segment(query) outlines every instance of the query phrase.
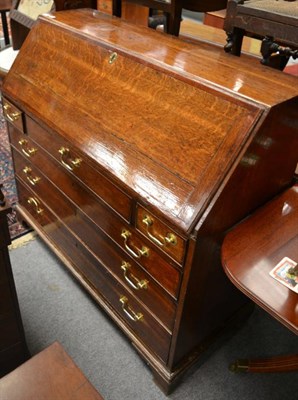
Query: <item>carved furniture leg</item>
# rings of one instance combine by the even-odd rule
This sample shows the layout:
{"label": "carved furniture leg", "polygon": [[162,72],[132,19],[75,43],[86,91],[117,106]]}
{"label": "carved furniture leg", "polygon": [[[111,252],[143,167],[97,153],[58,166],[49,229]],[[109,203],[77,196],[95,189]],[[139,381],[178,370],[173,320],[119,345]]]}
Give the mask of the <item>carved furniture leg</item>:
{"label": "carved furniture leg", "polygon": [[167,24],[167,19],[168,19],[166,14],[159,14],[155,15],[149,16],[148,25],[150,28],[155,29],[159,26],[162,25],[164,26],[164,30],[166,30]]}
{"label": "carved furniture leg", "polygon": [[280,70],[284,69],[291,55],[294,59],[298,58],[298,50],[293,50],[288,47],[283,47],[274,42],[274,39],[271,37],[265,37],[262,41],[261,49],[261,53],[263,57],[261,61],[262,64],[267,65]]}
{"label": "carved furniture leg", "polygon": [[227,35],[227,43],[224,47],[225,52],[227,52],[233,54],[237,56],[240,56],[243,39],[245,31],[239,28],[234,28],[232,32],[228,32]]}
{"label": "carved furniture leg", "polygon": [[232,364],[230,366],[230,370],[233,372],[253,372],[258,373],[279,372],[298,371],[298,354],[295,355],[279,356],[261,359],[245,360],[237,360]]}

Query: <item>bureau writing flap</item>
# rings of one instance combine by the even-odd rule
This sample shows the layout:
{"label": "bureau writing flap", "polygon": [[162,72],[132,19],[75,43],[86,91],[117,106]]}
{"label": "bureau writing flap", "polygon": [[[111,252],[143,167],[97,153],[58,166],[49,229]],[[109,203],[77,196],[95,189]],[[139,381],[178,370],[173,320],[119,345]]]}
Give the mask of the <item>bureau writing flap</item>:
{"label": "bureau writing flap", "polygon": [[[231,78],[240,60],[233,61],[230,66],[227,57],[219,64],[214,53],[212,59],[211,49],[202,44],[202,48],[141,27],[131,26],[117,19],[88,10],[74,10],[40,18],[30,33],[4,83],[3,91],[8,98],[12,98],[32,116],[50,129],[54,130],[83,152],[103,170],[105,174],[116,181],[145,204],[162,212],[168,220],[173,221],[184,231],[190,230],[216,194],[223,182],[227,180],[257,132],[256,128],[264,124],[272,108],[294,97],[295,92],[288,76],[281,85],[278,93],[257,92],[253,84],[256,80],[260,88],[265,87],[274,76],[275,72],[267,73],[267,79],[254,75],[254,70],[242,74],[242,78]],[[223,72],[218,71],[220,65]]]}

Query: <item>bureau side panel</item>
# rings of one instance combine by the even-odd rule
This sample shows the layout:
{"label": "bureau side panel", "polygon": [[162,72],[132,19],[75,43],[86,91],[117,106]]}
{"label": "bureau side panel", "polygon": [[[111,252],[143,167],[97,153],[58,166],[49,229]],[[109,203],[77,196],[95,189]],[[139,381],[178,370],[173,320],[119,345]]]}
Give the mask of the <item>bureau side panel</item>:
{"label": "bureau side panel", "polygon": [[182,287],[185,292],[185,297],[180,303],[179,313],[181,317],[176,326],[176,338],[173,343],[170,363],[177,365],[184,359],[186,355],[203,348],[211,336],[246,303],[246,299],[230,282],[224,273],[221,262],[221,246],[225,232],[242,219],[293,183],[295,169],[298,161],[298,122],[297,117],[298,99],[273,108],[269,113],[265,121],[256,134],[255,139],[240,158],[237,166],[233,173],[222,184],[222,188],[212,202],[197,227],[197,239],[194,257],[186,267]]}

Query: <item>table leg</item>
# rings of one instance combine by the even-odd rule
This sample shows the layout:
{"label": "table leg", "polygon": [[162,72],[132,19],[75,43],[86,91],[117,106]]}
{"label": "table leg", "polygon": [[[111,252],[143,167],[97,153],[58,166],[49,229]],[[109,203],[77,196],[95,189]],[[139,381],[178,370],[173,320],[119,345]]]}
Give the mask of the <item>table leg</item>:
{"label": "table leg", "polygon": [[260,373],[277,372],[281,372],[298,371],[298,354],[294,355],[280,356],[260,359],[244,360],[236,360],[234,363],[230,365],[230,370],[233,372],[247,372]]}
{"label": "table leg", "polygon": [[5,44],[6,46],[10,44],[9,34],[7,20],[6,13],[10,10],[1,10],[1,19],[3,32],[4,36]]}

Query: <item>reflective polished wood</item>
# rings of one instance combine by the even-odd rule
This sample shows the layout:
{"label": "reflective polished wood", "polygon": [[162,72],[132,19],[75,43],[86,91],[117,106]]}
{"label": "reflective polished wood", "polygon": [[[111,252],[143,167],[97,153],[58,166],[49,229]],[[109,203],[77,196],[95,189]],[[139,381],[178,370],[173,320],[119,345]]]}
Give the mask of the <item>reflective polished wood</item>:
{"label": "reflective polished wood", "polygon": [[227,278],[221,266],[220,247],[226,230],[291,184],[297,161],[297,119],[298,91],[295,78],[258,65],[248,57],[237,58],[225,53],[222,48],[201,42],[191,43],[151,29],[130,24],[108,15],[93,10],[71,10],[40,17],[30,33],[3,84],[4,107],[14,158],[19,198],[18,210],[62,260],[79,281],[123,331],[152,369],[158,382],[166,392],[171,391],[186,371],[218,335],[234,321],[247,316],[252,304]]}
{"label": "reflective polished wood", "polygon": [[[234,284],[257,304],[297,335],[298,331],[298,294],[274,279],[268,274],[285,256],[298,263],[298,184],[287,190],[267,204],[250,217],[231,230],[227,235],[222,245],[222,258],[223,266],[227,275]],[[273,372],[298,370],[298,354],[286,356],[279,356],[266,359],[238,360],[232,366],[233,370],[253,372]]]}
{"label": "reflective polished wood", "polygon": [[223,266],[227,274],[233,283],[256,303],[295,333],[298,334],[298,294],[273,279],[268,273],[286,256],[298,263],[298,185],[295,185],[270,202],[230,232],[226,237],[223,244],[222,253]]}

